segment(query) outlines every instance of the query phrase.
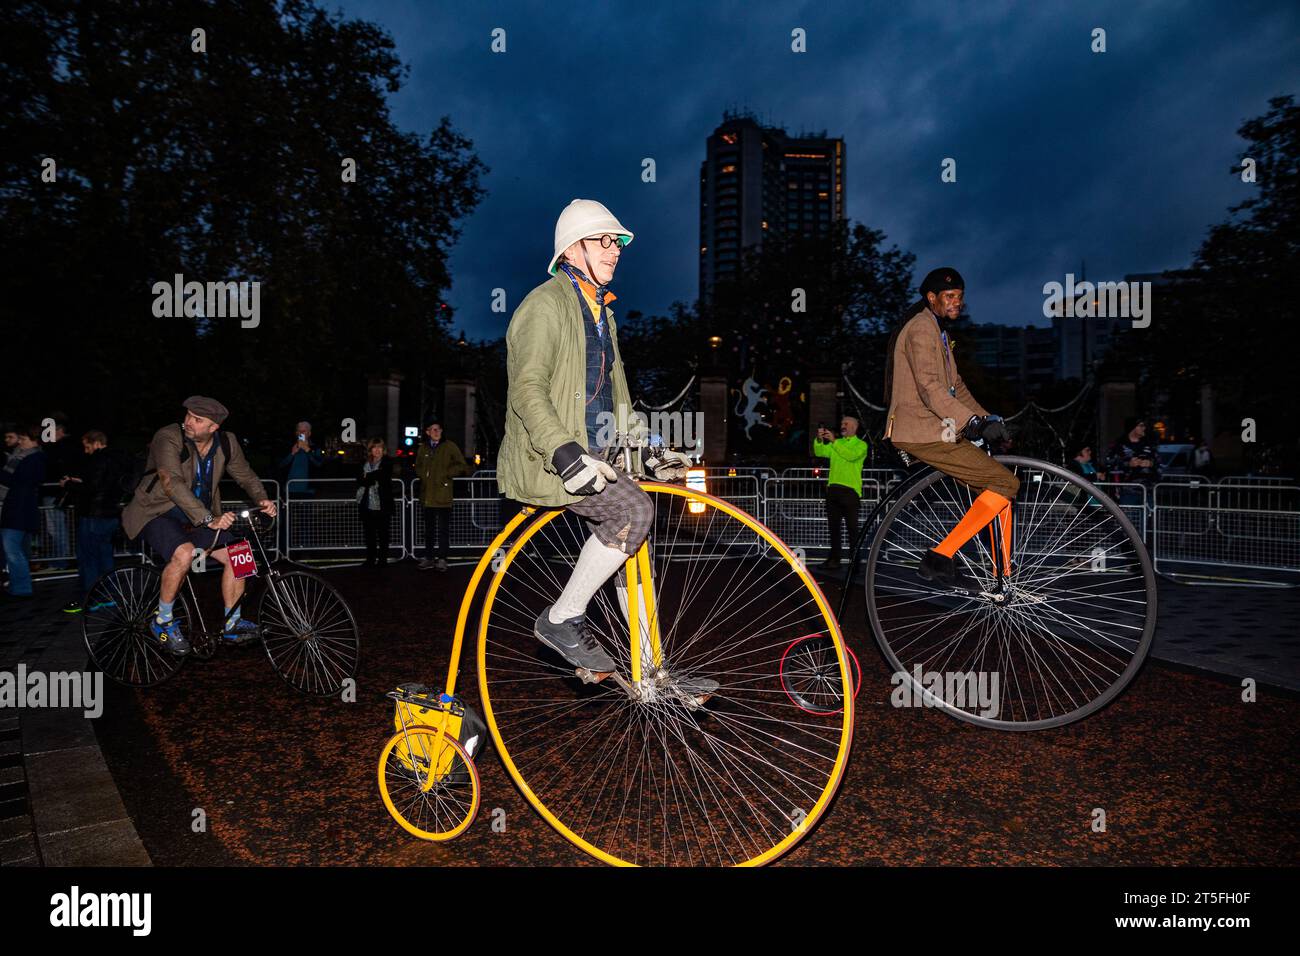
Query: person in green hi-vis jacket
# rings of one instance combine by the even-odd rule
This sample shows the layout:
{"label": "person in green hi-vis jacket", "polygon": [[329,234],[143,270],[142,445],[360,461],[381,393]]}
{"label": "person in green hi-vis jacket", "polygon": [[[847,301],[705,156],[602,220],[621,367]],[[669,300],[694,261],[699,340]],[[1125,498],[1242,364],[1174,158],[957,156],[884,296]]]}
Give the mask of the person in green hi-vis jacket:
{"label": "person in green hi-vis jacket", "polygon": [[826,511],[830,532],[830,554],[821,567],[825,569],[839,568],[841,552],[840,523],[844,523],[848,548],[852,547],[854,533],[857,529],[862,486],[861,469],[868,450],[868,443],[857,436],[859,421],[851,416],[843,416],[840,425],[840,437],[836,438],[829,429],[819,427],[813,446],[813,456],[829,459],[829,472],[826,496]]}

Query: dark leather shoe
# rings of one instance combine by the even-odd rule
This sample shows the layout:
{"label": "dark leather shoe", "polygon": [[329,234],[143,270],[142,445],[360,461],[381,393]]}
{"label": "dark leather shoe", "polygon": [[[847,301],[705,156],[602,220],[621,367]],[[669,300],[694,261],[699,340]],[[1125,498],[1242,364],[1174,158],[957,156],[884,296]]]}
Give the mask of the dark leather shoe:
{"label": "dark leather shoe", "polygon": [[946,557],[931,549],[923,557],[918,568],[918,574],[923,580],[947,589],[972,592],[977,590],[975,583],[962,570],[953,558]]}

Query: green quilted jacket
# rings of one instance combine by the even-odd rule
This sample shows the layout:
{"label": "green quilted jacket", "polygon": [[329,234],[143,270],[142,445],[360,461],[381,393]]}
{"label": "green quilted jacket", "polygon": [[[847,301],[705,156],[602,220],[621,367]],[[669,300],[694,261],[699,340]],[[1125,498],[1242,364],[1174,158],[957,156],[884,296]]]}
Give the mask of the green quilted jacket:
{"label": "green quilted jacket", "polygon": [[[555,450],[571,440],[586,448],[585,402],[586,344],[583,321],[590,321],[590,314],[565,274],[559,272],[527,295],[513,314],[506,334],[508,383],[505,431],[497,462],[498,483],[503,493],[513,500],[541,506],[563,506],[581,499],[566,492],[550,461]],[[612,374],[614,411],[620,431],[640,430],[631,415],[631,400],[618,348],[616,323],[609,313],[608,327],[615,358]]]}

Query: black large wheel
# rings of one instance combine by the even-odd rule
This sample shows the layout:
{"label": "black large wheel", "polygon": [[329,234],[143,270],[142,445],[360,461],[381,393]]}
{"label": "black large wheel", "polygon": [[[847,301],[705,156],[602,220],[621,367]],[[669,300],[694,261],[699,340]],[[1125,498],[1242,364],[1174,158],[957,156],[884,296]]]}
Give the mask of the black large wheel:
{"label": "black large wheel", "polygon": [[1022,482],[1014,503],[1010,578],[998,580],[991,529],[982,530],[955,555],[958,565],[976,586],[970,593],[944,590],[918,576],[921,557],[954,527],[979,493],[936,471],[921,479],[890,508],[873,539],[867,565],[866,592],[869,619],[878,644],[894,672],[895,703],[941,707],[962,720],[997,729],[1028,730],[1062,726],[1092,714],[1114,699],[1135,676],[1150,649],[1156,620],[1156,581],[1146,547],[1122,509],[1099,488],[1060,466],[1022,457],[998,457]]}
{"label": "black large wheel", "polygon": [[[149,629],[159,601],[161,577],[157,570],[142,565],[120,568],[103,575],[92,587],[86,599],[82,616],[83,638],[92,663],[111,679],[127,686],[143,687],[156,685],[173,676],[184,664],[186,657],[174,655],[163,650],[155,643]],[[196,620],[184,591],[175,598],[173,613],[185,636],[193,640],[192,623]]]}
{"label": "black large wheel", "polygon": [[344,680],[355,676],[359,655],[359,630],[348,604],[334,587],[315,574],[301,571],[281,573],[276,581],[268,581],[259,606],[259,627],[264,646],[275,670],[288,684],[306,695],[329,696],[341,692]]}

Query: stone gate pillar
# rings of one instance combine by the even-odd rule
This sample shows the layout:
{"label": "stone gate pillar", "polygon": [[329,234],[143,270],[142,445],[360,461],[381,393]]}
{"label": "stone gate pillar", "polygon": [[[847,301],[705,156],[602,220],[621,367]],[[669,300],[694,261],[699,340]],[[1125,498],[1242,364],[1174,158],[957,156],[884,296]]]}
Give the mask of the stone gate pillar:
{"label": "stone gate pillar", "polygon": [[809,417],[807,428],[809,437],[815,436],[818,425],[824,425],[837,435],[840,418],[839,375],[829,372],[815,372],[810,374],[807,406]]}
{"label": "stone gate pillar", "polygon": [[699,380],[699,397],[698,408],[703,418],[703,460],[710,465],[720,465],[726,463],[728,426],[728,399],[726,378],[721,375],[702,375]]}
{"label": "stone gate pillar", "polygon": [[[1121,434],[1126,418],[1136,415],[1136,384],[1132,382],[1105,382],[1101,384],[1098,406],[1098,428],[1097,443],[1099,447],[1094,449],[1095,457],[1103,455],[1111,442]],[[1067,454],[1072,454],[1073,450],[1067,449]]]}
{"label": "stone gate pillar", "polygon": [[478,450],[476,446],[476,383],[466,379],[448,379],[444,389],[444,411],[443,418],[444,434],[458,445],[467,459],[471,460]]}
{"label": "stone gate pillar", "polygon": [[373,437],[383,437],[387,443],[387,450],[390,455],[401,447],[400,410],[400,391],[403,375],[393,371],[385,375],[369,378],[368,383],[367,433],[357,438],[364,440]]}

